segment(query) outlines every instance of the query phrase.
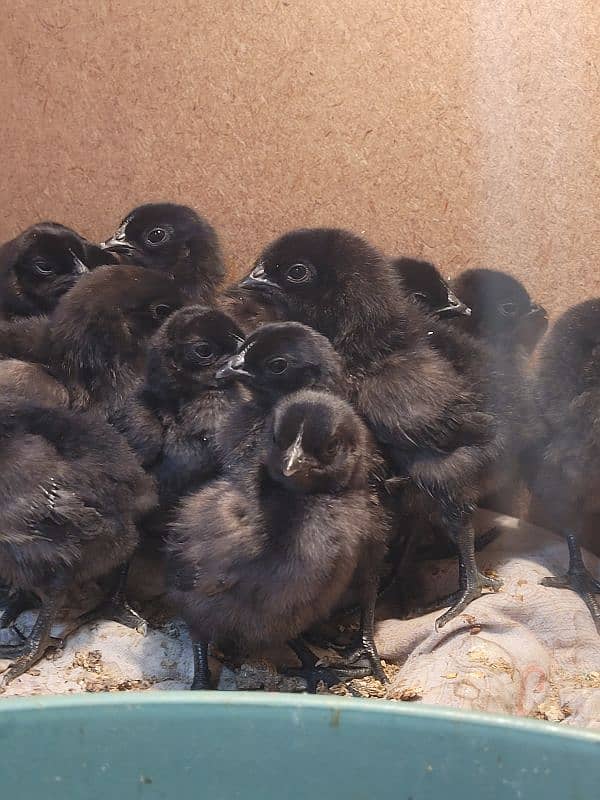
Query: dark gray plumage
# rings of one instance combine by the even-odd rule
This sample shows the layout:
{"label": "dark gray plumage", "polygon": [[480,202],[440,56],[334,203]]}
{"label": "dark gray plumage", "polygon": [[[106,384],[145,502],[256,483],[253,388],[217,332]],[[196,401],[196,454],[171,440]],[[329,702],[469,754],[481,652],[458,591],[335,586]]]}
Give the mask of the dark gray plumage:
{"label": "dark gray plumage", "polygon": [[[315,623],[328,617],[357,572],[371,606],[364,605],[363,614],[369,618],[372,667],[382,674],[372,638],[374,603],[373,584],[385,547],[386,521],[379,505],[374,502],[368,485],[367,430],[344,400],[310,390],[290,395],[277,403],[256,440],[255,473],[232,471],[183,502],[168,541],[168,560],[172,583],[171,597],[190,627],[195,653],[195,688],[208,688],[207,642],[231,642],[250,650],[291,640],[304,661],[306,649],[294,640]],[[315,669],[314,662],[303,666]]]}
{"label": "dark gray plumage", "polygon": [[537,455],[531,474],[531,488],[535,502],[543,509],[546,520],[555,530],[566,538],[569,549],[569,566],[567,574],[560,578],[548,578],[543,581],[547,586],[573,589],[584,599],[600,633],[600,610],[596,596],[600,591],[600,582],[584,567],[579,542],[582,532],[600,511],[600,299],[592,299],[575,306],[558,319],[541,348],[536,379],[536,398],[544,426],[539,440]]}
{"label": "dark gray plumage", "polygon": [[150,342],[145,378],[125,406],[115,414],[112,420],[138,454],[144,467],[157,478],[161,506],[171,507],[181,495],[194,490],[219,470],[219,463],[215,436],[221,422],[239,396],[238,387],[216,384],[215,373],[237,350],[243,341],[242,332],[233,321],[222,312],[201,306],[188,306],[174,313],[162,326]]}
{"label": "dark gray plumage", "polygon": [[[97,417],[20,399],[2,398],[0,404],[0,582],[9,588],[18,606],[20,593],[33,594],[41,602],[41,610],[30,636],[20,645],[0,647],[0,657],[13,659],[14,663],[4,675],[4,685],[19,676],[38,660],[53,643],[50,632],[68,593],[74,586],[108,576],[128,562],[137,544],[136,520],[156,502],[153,482],[143,471],[119,434]],[[15,609],[3,609],[4,624],[14,619]]]}

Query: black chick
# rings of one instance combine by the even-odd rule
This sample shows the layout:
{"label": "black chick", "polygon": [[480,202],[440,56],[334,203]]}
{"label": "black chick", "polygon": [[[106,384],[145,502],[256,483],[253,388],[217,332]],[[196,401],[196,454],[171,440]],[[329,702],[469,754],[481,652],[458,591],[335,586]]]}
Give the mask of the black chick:
{"label": "black chick", "polygon": [[[456,370],[468,380],[472,388],[482,399],[486,409],[495,416],[502,444],[498,459],[488,473],[485,490],[480,499],[480,505],[509,514],[515,514],[523,477],[522,467],[532,443],[536,441],[536,420],[530,384],[523,359],[519,326],[523,319],[538,316],[537,307],[531,312],[532,305],[527,295],[527,303],[522,303],[523,313],[517,314],[510,324],[502,310],[512,296],[526,294],[518,281],[506,275],[504,280],[497,279],[499,274],[486,270],[475,270],[465,273],[465,281],[456,280],[476,305],[472,313],[482,320],[482,310],[477,305],[485,295],[487,310],[485,317],[489,328],[492,320],[502,317],[503,337],[476,335],[469,319],[435,319],[445,283],[434,265],[427,265],[419,280],[418,270],[409,266],[406,278],[399,264],[398,270],[403,283],[410,288],[413,297],[432,318],[429,333],[431,345],[450,360]],[[529,320],[525,328],[533,324]]]}
{"label": "black chick", "polygon": [[123,263],[129,263],[164,272],[173,277],[178,287],[184,291],[192,301],[210,305],[215,291],[224,278],[225,273],[220,246],[216,232],[209,223],[189,207],[168,203],[153,203],[137,207],[128,213],[115,233],[101,245],[105,250],[115,254]]}
{"label": "black chick", "polygon": [[49,313],[56,305],[61,296],[65,294],[84,273],[100,265],[113,263],[115,259],[107,252],[83,238],[74,231],[54,222],[43,222],[29,228],[0,248],[0,318],[30,317]]}
{"label": "black chick", "polygon": [[472,308],[472,317],[453,320],[455,326],[468,333],[485,349],[487,362],[485,379],[487,393],[508,421],[510,432],[510,452],[514,457],[505,464],[505,489],[485,498],[485,506],[507,513],[514,513],[518,486],[522,478],[528,483],[535,471],[538,439],[543,435],[543,424],[533,396],[534,389],[529,363],[531,354],[547,330],[549,319],[544,308],[533,301],[522,283],[506,272],[484,269],[471,269],[460,274],[453,282],[454,289]]}
{"label": "black chick", "polygon": [[123,404],[145,371],[148,341],[168,316],[184,304],[184,297],[172,280],[160,273],[133,266],[100,267],[82,278],[70,292],[63,297],[49,321],[50,339],[47,351],[41,354],[40,361],[49,364],[52,373],[68,387],[73,407],[81,409],[96,408],[106,415]]}
{"label": "black chick", "polygon": [[425,517],[437,520],[459,549],[459,592],[452,598],[451,607],[437,622],[439,628],[460,613],[487,587],[497,588],[499,583],[478,572],[474,555],[474,537],[471,516],[480,494],[482,476],[499,451],[494,417],[484,412],[479,398],[469,390],[468,383],[427,341],[427,317],[408,299],[399,284],[394,268],[380,253],[358,237],[340,229],[306,229],[288,233],[270,245],[259,258],[252,273],[240,285],[269,295],[270,302],[277,302],[289,317],[310,325],[328,337],[342,357],[350,382],[350,399],[388,453],[399,478],[410,482],[402,490],[414,518]]}
{"label": "black chick", "polygon": [[5,684],[22,674],[41,657],[54,641],[49,633],[72,587],[119,571],[132,555],[138,540],[135,521],[156,502],[151,478],[144,473],[133,454],[117,432],[97,417],[20,400],[1,399],[0,409],[0,582],[10,587],[12,593],[32,593],[40,599],[41,609],[30,635],[21,644],[0,646],[0,657],[15,660],[2,679]]}
{"label": "black chick", "polygon": [[579,539],[585,527],[600,510],[600,299],[591,299],[569,310],[558,320],[544,342],[540,353],[536,379],[536,398],[545,427],[539,445],[539,453],[531,483],[533,498],[544,510],[544,515],[554,529],[566,538],[569,549],[569,566],[567,574],[560,578],[547,578],[542,581],[547,586],[573,589],[583,598],[600,633],[600,610],[596,596],[600,591],[600,582],[589,573],[583,562]]}
{"label": "black chick", "polygon": [[278,402],[258,442],[256,492],[230,476],[218,480],[183,502],[168,541],[168,562],[172,580],[172,599],[190,628],[194,649],[194,689],[209,689],[210,677],[207,658],[208,642],[228,642],[252,650],[288,641],[308,670],[318,675],[312,655],[298,637],[315,623],[327,618],[358,571],[363,591],[363,620],[374,672],[384,678],[373,640],[374,597],[372,587],[385,548],[386,520],[379,506],[373,503],[368,485],[367,430],[348,404],[337,397],[309,390],[296,393]]}
{"label": "black chick", "polygon": [[472,310],[472,314],[455,321],[463,330],[482,340],[515,356],[528,357],[533,351],[548,327],[548,318],[546,309],[534,302],[521,282],[506,272],[479,268],[463,271],[452,283],[452,287],[458,295]]}
{"label": "black chick", "polygon": [[464,315],[468,317],[471,313],[471,309],[459,299],[442,277],[437,268],[430,262],[418,260],[406,257],[400,257],[392,261],[392,265],[396,271],[406,293],[417,303],[440,318],[446,318]]}
{"label": "black chick", "polygon": [[[70,400],[67,390],[61,383],[57,381],[40,365],[12,359],[0,360],[0,401],[26,401],[33,402],[37,405],[52,408],[57,407],[68,408]],[[35,604],[35,600],[25,596],[11,596],[7,587],[0,585],[0,628],[7,626],[16,618],[21,611]]]}
{"label": "black chick", "polygon": [[239,393],[238,388],[216,383],[215,373],[238,349],[243,341],[243,334],[236,324],[223,312],[200,306],[189,306],[174,313],[162,326],[150,342],[145,380],[123,409],[112,420],[141,458],[143,466],[156,477],[162,509],[171,507],[181,495],[197,489],[209,478],[215,475],[219,466],[215,437],[217,429]]}

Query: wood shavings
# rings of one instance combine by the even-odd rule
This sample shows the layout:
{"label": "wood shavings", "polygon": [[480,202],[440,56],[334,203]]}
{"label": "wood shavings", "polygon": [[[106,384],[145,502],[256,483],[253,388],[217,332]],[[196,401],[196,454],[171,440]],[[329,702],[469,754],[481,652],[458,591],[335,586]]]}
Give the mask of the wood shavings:
{"label": "wood shavings", "polygon": [[470,661],[480,663],[497,672],[503,672],[512,677],[514,670],[513,666],[506,660],[500,657],[494,658],[491,657],[488,652],[482,649],[477,648],[470,650],[467,654],[467,656]]}
{"label": "wood shavings", "polygon": [[98,650],[86,651],[88,652],[77,651],[73,659],[72,666],[75,667],[81,667],[87,671],[99,674],[102,672],[103,663],[102,662],[102,653]]}
{"label": "wood shavings", "polygon": [[578,674],[563,674],[560,681],[560,685],[564,687],[585,689],[600,688],[600,672],[595,671]]}
{"label": "wood shavings", "polygon": [[127,679],[115,683],[108,680],[93,681],[91,680],[83,682],[84,691],[88,693],[113,692],[130,691],[140,691],[152,688],[153,682],[146,679]]}
{"label": "wood shavings", "polygon": [[538,705],[534,716],[538,718],[553,722],[561,722],[572,714],[571,709],[566,705],[561,706],[555,697],[551,697]]}
{"label": "wood shavings", "polygon": [[408,686],[393,690],[387,694],[387,699],[408,702],[413,702],[422,698],[423,688],[421,687],[408,687]]}

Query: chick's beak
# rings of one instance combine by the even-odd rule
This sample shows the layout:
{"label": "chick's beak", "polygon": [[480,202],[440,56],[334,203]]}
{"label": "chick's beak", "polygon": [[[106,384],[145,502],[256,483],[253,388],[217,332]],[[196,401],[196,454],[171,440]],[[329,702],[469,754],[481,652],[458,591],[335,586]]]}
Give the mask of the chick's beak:
{"label": "chick's beak", "polygon": [[107,250],[124,251],[137,252],[137,247],[127,239],[125,232],[125,225],[122,225],[112,236],[103,242],[100,243],[100,248]]}
{"label": "chick's beak", "polygon": [[126,246],[130,244],[126,239],[124,233],[121,231],[117,231],[110,237],[99,245],[103,249],[110,249],[116,246],[122,245]]}
{"label": "chick's beak", "polygon": [[236,354],[229,359],[224,366],[223,366],[217,371],[215,376],[218,381],[226,382],[239,379],[245,377],[251,377],[251,373],[244,368],[245,366],[244,356],[241,354]]}
{"label": "chick's beak", "polygon": [[81,275],[88,272],[88,268],[78,257],[71,249],[70,251],[73,261],[74,269],[75,273]]}
{"label": "chick's beak", "polygon": [[470,308],[460,300],[450,289],[448,292],[448,301],[447,305],[441,308],[437,309],[437,315],[441,317],[470,316],[472,312]]}
{"label": "chick's beak", "polygon": [[533,316],[547,319],[548,315],[546,309],[540,305],[532,302],[528,316]]}
{"label": "chick's beak", "polygon": [[262,264],[259,264],[252,270],[253,271],[238,284],[242,287],[262,291],[273,289],[279,289],[278,285],[272,281],[267,277]]}
{"label": "chick's beak", "polygon": [[306,460],[302,445],[302,429],[292,445],[284,453],[282,465],[282,472],[285,477],[290,477],[302,470],[306,464]]}

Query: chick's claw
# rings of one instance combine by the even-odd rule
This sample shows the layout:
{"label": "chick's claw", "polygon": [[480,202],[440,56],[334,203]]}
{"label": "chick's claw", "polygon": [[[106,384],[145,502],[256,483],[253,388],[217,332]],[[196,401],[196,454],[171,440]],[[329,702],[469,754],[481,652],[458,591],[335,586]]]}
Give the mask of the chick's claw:
{"label": "chick's claw", "polygon": [[31,636],[20,645],[0,647],[0,658],[16,658],[9,668],[1,675],[0,687],[5,687],[17,678],[27,672],[30,668],[43,659],[50,649],[63,649],[63,640],[49,635],[45,635],[39,638]]}
{"label": "chick's claw", "polygon": [[142,636],[146,636],[148,628],[148,622],[124,601],[117,602],[110,600],[89,612],[83,615],[76,620],[76,625],[78,628],[86,625],[105,620],[114,621],[140,633]]}
{"label": "chick's claw", "polygon": [[477,571],[477,577],[475,582],[468,581],[465,587],[460,589],[448,597],[440,605],[450,605],[450,608],[441,616],[436,621],[436,629],[438,631],[463,612],[468,607],[470,603],[482,596],[485,588],[496,592],[503,586],[502,580],[489,577]]}
{"label": "chick's claw", "polygon": [[598,632],[600,633],[600,608],[596,595],[600,593],[600,582],[591,575],[585,567],[579,568],[572,568],[564,576],[556,577],[549,576],[541,580],[540,584],[550,588],[565,589],[569,589],[577,593],[584,601],[593,619]]}

